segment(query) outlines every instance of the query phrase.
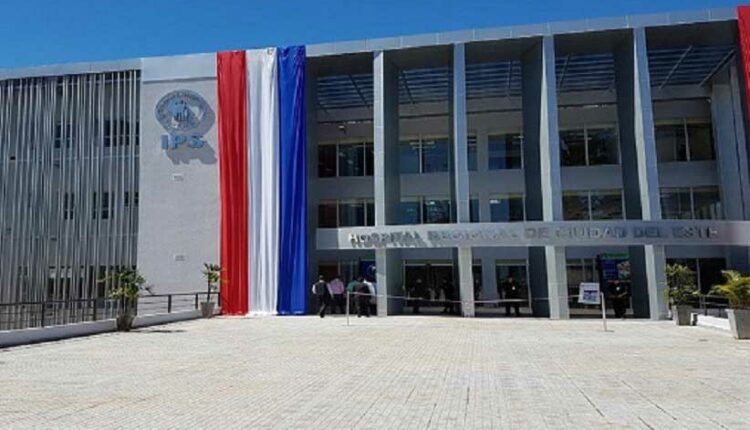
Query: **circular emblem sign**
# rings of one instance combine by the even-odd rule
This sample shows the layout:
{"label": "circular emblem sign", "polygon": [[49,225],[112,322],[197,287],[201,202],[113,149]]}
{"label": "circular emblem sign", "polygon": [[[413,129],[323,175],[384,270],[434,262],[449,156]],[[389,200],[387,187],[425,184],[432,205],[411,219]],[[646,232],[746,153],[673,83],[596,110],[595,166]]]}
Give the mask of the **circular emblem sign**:
{"label": "circular emblem sign", "polygon": [[162,97],[157,104],[155,110],[155,116],[158,121],[170,135],[181,136],[195,135],[200,136],[204,135],[213,123],[213,111],[205,100],[198,93],[188,90],[178,90],[169,93]]}

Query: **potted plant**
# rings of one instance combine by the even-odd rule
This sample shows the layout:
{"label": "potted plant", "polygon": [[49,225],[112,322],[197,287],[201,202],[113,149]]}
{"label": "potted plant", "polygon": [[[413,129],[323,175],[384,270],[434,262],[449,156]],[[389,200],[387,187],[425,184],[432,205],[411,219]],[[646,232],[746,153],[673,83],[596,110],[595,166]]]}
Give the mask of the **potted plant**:
{"label": "potted plant", "polygon": [[204,263],[204,270],[202,271],[207,283],[207,292],[206,301],[201,302],[201,313],[204,318],[209,318],[213,316],[215,305],[211,298],[211,293],[217,290],[219,285],[222,281],[221,276],[222,269],[220,265],[211,263]]}
{"label": "potted plant", "polygon": [[109,294],[110,297],[118,300],[118,310],[116,319],[117,331],[130,331],[135,317],[137,306],[137,301],[141,290],[146,279],[134,269],[125,269],[116,271],[107,278],[113,282],[114,287]]}
{"label": "potted plant", "polygon": [[673,319],[678,326],[691,325],[691,312],[696,299],[699,297],[699,291],[695,283],[695,273],[686,266],[679,264],[671,264],[666,266],[667,290],[668,299],[671,305]]}
{"label": "potted plant", "polygon": [[743,276],[740,272],[732,270],[725,270],[721,272],[725,278],[725,284],[715,285],[710,292],[724,296],[729,300],[729,308],[727,311],[730,327],[735,338],[740,339],[750,339],[750,276]]}

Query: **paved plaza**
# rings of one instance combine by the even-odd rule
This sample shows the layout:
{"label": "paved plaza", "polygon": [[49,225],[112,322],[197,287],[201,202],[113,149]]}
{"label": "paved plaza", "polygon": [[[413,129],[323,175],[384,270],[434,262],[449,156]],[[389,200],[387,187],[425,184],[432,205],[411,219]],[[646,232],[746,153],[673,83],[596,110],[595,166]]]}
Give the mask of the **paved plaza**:
{"label": "paved plaza", "polygon": [[630,428],[659,429],[712,428],[733,429],[750,428],[750,342],[735,341],[726,333],[698,327],[677,328],[669,322],[619,321],[610,323],[611,332],[604,333],[598,320],[555,321],[527,319],[468,319],[408,316],[387,318],[354,319],[348,328],[343,318],[220,318],[185,322],[124,333],[116,333],[9,349],[0,351],[0,428],[254,428],[375,429]]}

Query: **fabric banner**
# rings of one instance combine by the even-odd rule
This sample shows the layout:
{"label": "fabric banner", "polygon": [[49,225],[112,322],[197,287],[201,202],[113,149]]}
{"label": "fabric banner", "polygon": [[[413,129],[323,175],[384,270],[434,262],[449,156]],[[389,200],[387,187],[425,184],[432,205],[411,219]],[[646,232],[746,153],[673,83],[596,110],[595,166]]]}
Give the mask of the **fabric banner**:
{"label": "fabric banner", "polygon": [[740,50],[740,58],[742,65],[742,75],[745,87],[745,109],[746,115],[750,115],[750,6],[738,6],[737,9],[739,46]]}
{"label": "fabric banner", "polygon": [[222,313],[232,315],[246,314],[248,310],[248,267],[247,263],[248,225],[247,154],[246,73],[246,57],[244,51],[218,53],[217,60],[218,122],[220,194],[220,257],[224,282],[220,289]]}
{"label": "fabric banner", "polygon": [[306,54],[304,45],[278,49],[280,121],[280,184],[280,235],[278,277],[278,314],[305,314],[307,310],[307,205],[307,153],[305,95],[305,70]]}
{"label": "fabric banner", "polygon": [[279,122],[277,68],[276,48],[246,51],[247,60],[248,140],[248,158],[249,174],[247,178],[249,189],[249,228],[252,233],[249,238],[249,254],[250,278],[249,309],[252,314],[275,314],[277,310],[279,230]]}

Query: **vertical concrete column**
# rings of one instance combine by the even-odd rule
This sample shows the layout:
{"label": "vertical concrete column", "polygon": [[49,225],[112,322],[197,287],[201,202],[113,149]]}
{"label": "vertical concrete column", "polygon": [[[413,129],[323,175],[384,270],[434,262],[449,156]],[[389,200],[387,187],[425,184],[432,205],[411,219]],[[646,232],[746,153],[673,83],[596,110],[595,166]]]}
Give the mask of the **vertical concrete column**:
{"label": "vertical concrete column", "polygon": [[[732,64],[725,73],[715,78],[712,84],[711,106],[713,130],[717,155],[717,167],[720,184],[720,195],[725,218],[729,220],[744,220],[749,218],[750,206],[750,181],[748,173],[748,160],[742,104],[741,90],[738,78],[736,65]],[[745,272],[750,271],[750,265],[748,261],[748,247],[728,247],[727,256],[728,267]]]}
{"label": "vertical concrete column", "polygon": [[[380,226],[396,224],[398,219],[400,200],[400,181],[398,157],[399,121],[398,72],[387,51],[375,51],[373,60],[374,98],[374,189],[375,225]],[[402,294],[400,251],[395,249],[377,249],[375,253],[376,261],[376,279],[379,294],[397,296]],[[378,316],[384,316],[397,311],[394,307],[399,303],[381,296],[377,301]]]}
{"label": "vertical concrete column", "polygon": [[[466,78],[465,44],[461,43],[453,45],[453,77],[452,100],[453,164],[453,186],[456,208],[456,223],[470,223],[470,207],[467,136]],[[473,292],[472,251],[471,247],[459,247],[455,259],[458,272],[459,296],[461,300],[462,315],[466,317],[473,317],[475,313]]]}
{"label": "vertical concrete column", "polygon": [[[626,219],[659,220],[661,215],[657,160],[645,30],[637,27],[615,51],[615,62],[619,129],[625,204]],[[649,317],[653,319],[662,319],[666,317],[665,278],[665,254],[663,246],[648,245],[628,247],[631,269],[633,312],[636,317]]]}
{"label": "vertical concrete column", "polygon": [[[552,36],[544,36],[539,42],[525,53],[522,58],[523,89],[522,87],[523,107],[525,198],[527,221],[562,221],[562,201],[555,65],[554,40]],[[568,319],[569,315],[565,251],[564,247],[529,247],[530,286],[532,298],[532,310],[536,316],[548,316],[554,319]]]}

